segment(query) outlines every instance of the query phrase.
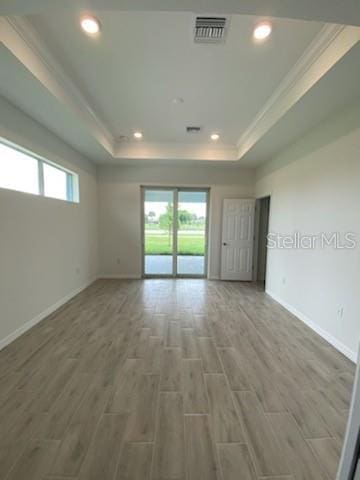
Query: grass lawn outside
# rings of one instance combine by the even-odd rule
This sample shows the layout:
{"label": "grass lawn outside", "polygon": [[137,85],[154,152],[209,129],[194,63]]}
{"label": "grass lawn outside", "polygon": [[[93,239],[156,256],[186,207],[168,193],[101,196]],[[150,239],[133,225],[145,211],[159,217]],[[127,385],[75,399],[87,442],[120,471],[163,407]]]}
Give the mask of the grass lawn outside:
{"label": "grass lawn outside", "polygon": [[[182,236],[181,233],[178,237],[178,254],[183,255],[204,255],[205,249],[205,239],[204,235],[192,235]],[[145,237],[145,255],[168,255],[172,254],[172,245],[169,245],[169,238],[167,234],[159,235],[147,235]]]}
{"label": "grass lawn outside", "polygon": [[[193,224],[181,224],[181,229],[182,231],[191,230],[195,230],[204,231],[205,227],[205,225],[201,223],[197,224],[191,223]],[[146,223],[145,226],[145,230],[157,230],[161,232],[163,232],[163,228],[157,223]]]}

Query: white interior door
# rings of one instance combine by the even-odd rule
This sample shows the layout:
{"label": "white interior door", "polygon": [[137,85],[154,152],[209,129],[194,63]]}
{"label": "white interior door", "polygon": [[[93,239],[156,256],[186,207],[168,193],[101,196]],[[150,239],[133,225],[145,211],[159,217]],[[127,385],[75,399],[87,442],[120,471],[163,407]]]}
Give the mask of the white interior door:
{"label": "white interior door", "polygon": [[248,281],[252,280],[253,247],[254,227],[255,199],[224,199],[223,204],[222,248],[221,259],[221,280],[237,280]]}

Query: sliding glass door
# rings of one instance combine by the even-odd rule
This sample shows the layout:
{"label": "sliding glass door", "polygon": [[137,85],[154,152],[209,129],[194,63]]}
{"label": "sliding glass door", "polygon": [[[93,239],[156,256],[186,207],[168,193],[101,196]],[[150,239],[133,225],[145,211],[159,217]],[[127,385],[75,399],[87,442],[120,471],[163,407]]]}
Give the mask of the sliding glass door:
{"label": "sliding glass door", "polygon": [[177,238],[177,273],[180,275],[204,275],[205,270],[206,250],[206,235],[207,199],[208,191],[200,191],[178,190],[178,202],[177,211],[178,215]]}
{"label": "sliding glass door", "polygon": [[168,276],[173,274],[174,268],[174,214],[175,190],[155,189],[157,190],[148,189],[144,189],[144,217],[143,221],[144,225],[144,273],[147,275],[164,275]]}
{"label": "sliding glass door", "polygon": [[202,277],[206,276],[208,199],[209,195],[208,189],[162,188],[144,187],[142,191],[143,213],[143,276],[163,276]]}

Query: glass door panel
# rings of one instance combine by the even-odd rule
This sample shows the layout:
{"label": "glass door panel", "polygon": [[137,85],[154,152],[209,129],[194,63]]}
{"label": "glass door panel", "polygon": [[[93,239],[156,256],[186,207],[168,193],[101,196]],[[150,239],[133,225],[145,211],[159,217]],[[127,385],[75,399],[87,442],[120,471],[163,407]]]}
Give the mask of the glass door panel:
{"label": "glass door panel", "polygon": [[145,275],[174,275],[174,211],[175,189],[157,189],[144,189],[144,271]]}
{"label": "glass door panel", "polygon": [[206,262],[207,202],[208,191],[183,190],[178,190],[177,216],[178,218],[177,227],[177,275],[202,276],[206,274]]}

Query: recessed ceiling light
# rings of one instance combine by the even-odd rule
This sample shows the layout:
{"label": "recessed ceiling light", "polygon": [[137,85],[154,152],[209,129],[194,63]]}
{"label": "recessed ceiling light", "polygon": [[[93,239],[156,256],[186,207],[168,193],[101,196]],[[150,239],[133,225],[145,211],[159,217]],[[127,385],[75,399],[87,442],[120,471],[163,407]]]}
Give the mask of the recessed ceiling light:
{"label": "recessed ceiling light", "polygon": [[100,24],[98,20],[94,17],[90,16],[85,16],[81,18],[80,23],[81,27],[87,34],[94,35],[100,32]]}
{"label": "recessed ceiling light", "polygon": [[220,136],[219,134],[215,133],[213,133],[210,138],[211,138],[211,140],[215,141],[219,140]]}
{"label": "recessed ceiling light", "polygon": [[134,131],[134,136],[136,139],[140,139],[144,136],[143,135],[140,131],[136,131],[135,133]]}
{"label": "recessed ceiling light", "polygon": [[257,40],[265,40],[270,35],[272,30],[272,26],[271,23],[267,22],[260,22],[255,28],[253,34],[254,39]]}

